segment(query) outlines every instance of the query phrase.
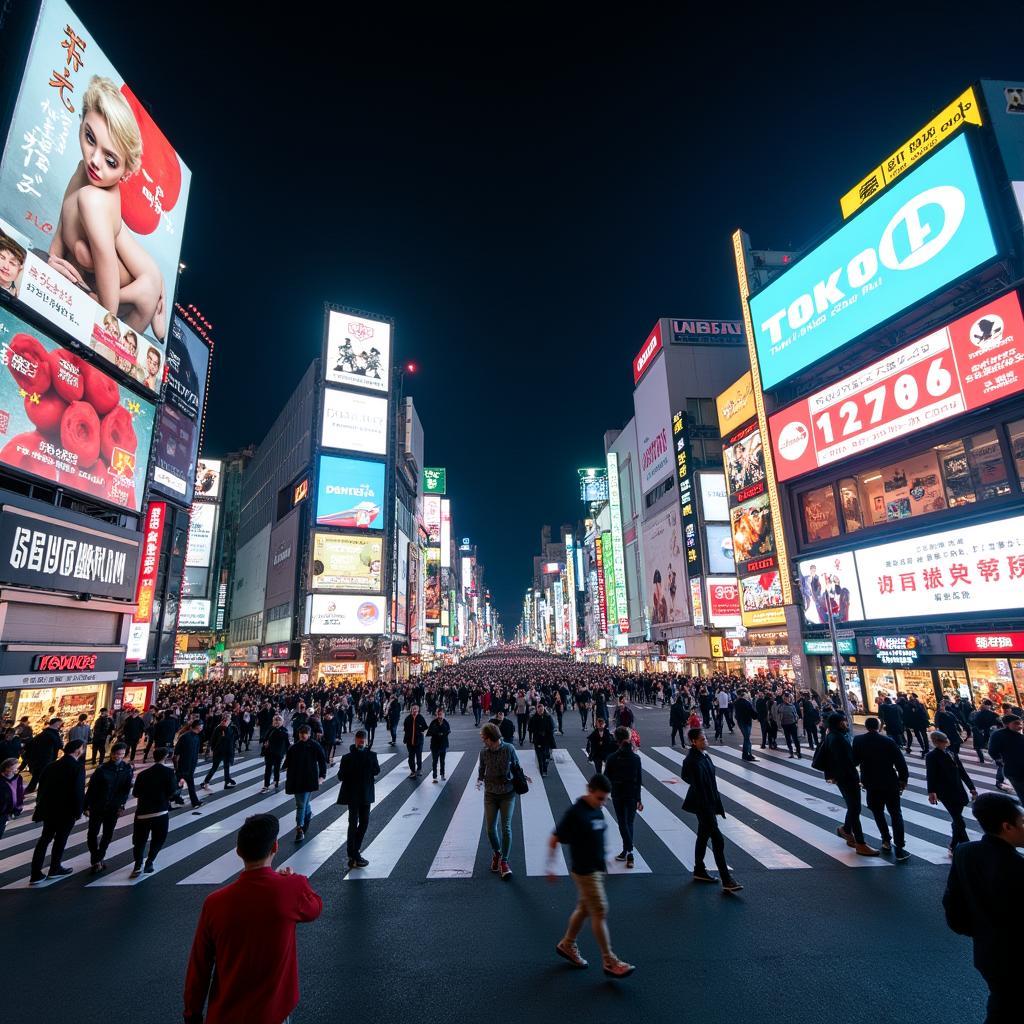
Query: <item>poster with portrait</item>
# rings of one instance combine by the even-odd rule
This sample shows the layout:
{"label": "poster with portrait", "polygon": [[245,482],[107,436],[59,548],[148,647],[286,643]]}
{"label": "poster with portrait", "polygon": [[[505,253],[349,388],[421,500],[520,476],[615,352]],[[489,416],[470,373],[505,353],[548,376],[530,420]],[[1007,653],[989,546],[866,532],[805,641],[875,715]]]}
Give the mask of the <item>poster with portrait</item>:
{"label": "poster with portrait", "polygon": [[353,313],[332,309],[328,311],[327,342],[324,364],[324,376],[328,383],[357,387],[384,393],[388,391],[391,356],[391,323],[370,319]]}
{"label": "poster with portrait", "polygon": [[736,495],[756,485],[763,484],[765,477],[765,465],[760,431],[754,423],[723,447],[723,458],[726,471],[726,481],[729,494]]}
{"label": "poster with portrait", "polygon": [[798,566],[805,621],[810,624],[828,625],[830,607],[833,620],[837,623],[857,622],[863,621],[864,617],[859,581],[853,554],[848,551],[801,561]]}
{"label": "poster with portrait", "polygon": [[24,258],[16,285],[17,297],[81,342],[104,356],[154,390],[160,389],[164,346],[170,324],[191,174],[138,97],[114,68],[95,39],[64,0],[43,0],[0,165],[0,231],[23,240]]}
{"label": "poster with portrait", "polygon": [[737,567],[741,569],[746,563],[774,554],[775,548],[771,510],[767,495],[763,494],[737,505],[730,512],[734,556]]}
{"label": "poster with portrait", "polygon": [[663,626],[688,623],[689,619],[685,564],[682,543],[682,536],[678,510],[673,508],[643,524],[644,559],[645,563],[644,595],[651,626]]}

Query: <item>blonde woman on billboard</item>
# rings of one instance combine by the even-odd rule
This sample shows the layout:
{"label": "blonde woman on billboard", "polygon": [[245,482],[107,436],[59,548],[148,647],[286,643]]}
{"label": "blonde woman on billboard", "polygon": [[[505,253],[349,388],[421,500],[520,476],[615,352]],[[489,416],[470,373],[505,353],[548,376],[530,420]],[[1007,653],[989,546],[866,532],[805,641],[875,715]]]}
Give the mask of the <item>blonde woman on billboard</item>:
{"label": "blonde woman on billboard", "polygon": [[161,340],[166,334],[166,315],[163,279],[157,265],[122,222],[119,184],[140,169],[142,156],[142,135],[128,102],[112,80],[94,75],[84,95],[79,135],[82,157],[66,188],[56,231],[49,252],[49,264],[91,294],[106,309],[116,314],[135,331],[151,330]]}

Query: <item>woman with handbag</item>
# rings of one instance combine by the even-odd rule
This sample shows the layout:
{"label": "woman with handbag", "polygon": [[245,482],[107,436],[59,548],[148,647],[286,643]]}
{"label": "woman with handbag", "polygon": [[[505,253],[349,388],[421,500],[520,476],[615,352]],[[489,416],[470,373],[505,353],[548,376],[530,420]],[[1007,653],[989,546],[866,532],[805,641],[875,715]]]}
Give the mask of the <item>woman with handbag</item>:
{"label": "woman with handbag", "polygon": [[480,733],[483,744],[479,759],[477,789],[483,788],[486,832],[492,849],[491,871],[499,874],[503,880],[510,878],[512,873],[508,860],[512,839],[512,820],[516,804],[517,788],[523,793],[532,781],[523,771],[514,746],[502,739],[500,731],[493,723],[486,723]]}

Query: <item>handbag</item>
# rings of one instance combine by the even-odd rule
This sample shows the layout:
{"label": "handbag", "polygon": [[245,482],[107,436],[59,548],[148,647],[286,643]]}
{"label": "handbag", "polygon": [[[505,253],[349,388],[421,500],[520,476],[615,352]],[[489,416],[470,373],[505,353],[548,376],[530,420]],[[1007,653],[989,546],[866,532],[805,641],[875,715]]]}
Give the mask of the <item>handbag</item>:
{"label": "handbag", "polygon": [[513,750],[510,766],[510,770],[513,792],[519,795],[523,795],[529,792],[529,785],[526,778],[525,773],[517,757]]}

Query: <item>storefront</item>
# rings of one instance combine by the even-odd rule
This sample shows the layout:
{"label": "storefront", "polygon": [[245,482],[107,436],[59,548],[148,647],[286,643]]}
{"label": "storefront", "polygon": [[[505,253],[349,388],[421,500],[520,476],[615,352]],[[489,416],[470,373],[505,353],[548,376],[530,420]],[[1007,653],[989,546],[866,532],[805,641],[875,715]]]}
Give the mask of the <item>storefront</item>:
{"label": "storefront", "polygon": [[255,645],[229,647],[226,652],[226,673],[228,679],[239,680],[248,676],[257,676],[259,667],[258,656],[259,648]]}
{"label": "storefront", "polygon": [[[380,648],[377,638],[317,637],[309,640],[309,651],[312,663],[310,679],[319,684],[321,678],[327,685],[350,686],[378,678]],[[391,653],[389,646],[384,653]]]}
{"label": "storefront", "polygon": [[958,695],[967,696],[976,704],[985,697],[997,703],[1007,703],[1024,708],[1024,632],[993,633],[978,633],[947,634],[945,638],[949,653],[965,654],[966,680],[960,676],[943,688],[951,691],[955,688]]}
{"label": "storefront", "polygon": [[175,669],[179,670],[181,681],[187,683],[200,681],[208,677],[210,659],[208,652],[199,650],[183,651],[175,652],[174,665]]}
{"label": "storefront", "polygon": [[328,686],[353,686],[368,680],[370,665],[365,661],[322,661],[315,666],[314,673],[318,685],[322,682]]}
{"label": "storefront", "polygon": [[288,685],[295,681],[298,672],[300,651],[298,643],[283,642],[260,646],[258,654],[259,668],[259,680],[262,685]]}

